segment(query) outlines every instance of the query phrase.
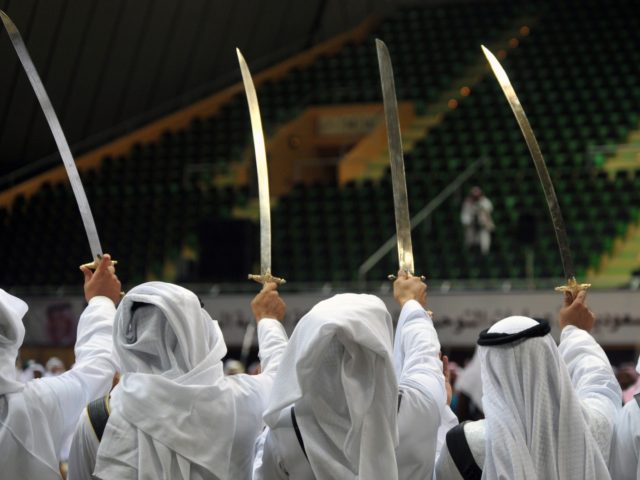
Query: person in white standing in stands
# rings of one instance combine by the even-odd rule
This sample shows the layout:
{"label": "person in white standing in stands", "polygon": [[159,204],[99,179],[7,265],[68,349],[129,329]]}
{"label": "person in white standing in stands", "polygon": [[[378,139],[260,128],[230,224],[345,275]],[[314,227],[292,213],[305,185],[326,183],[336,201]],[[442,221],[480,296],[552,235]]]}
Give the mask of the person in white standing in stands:
{"label": "person in white standing in stands", "polygon": [[114,273],[109,255],[105,255],[94,273],[85,268],[85,296],[89,303],[79,319],[75,349],[76,362],[72,369],[58,376],[33,380],[25,384],[15,380],[15,358],[26,334],[22,320],[28,309],[27,303],[0,289],[0,450],[2,458],[0,477],[10,479],[41,480],[60,479],[59,452],[74,430],[81,413],[86,403],[108,392],[115,369],[112,357],[112,328],[115,311],[115,304],[120,298],[121,285]]}
{"label": "person in white standing in stands", "polygon": [[461,222],[464,228],[465,234],[465,245],[470,249],[476,246],[479,248],[483,256],[489,254],[491,243],[491,233],[495,228],[492,216],[493,206],[491,201],[485,196],[480,188],[476,186],[471,189],[469,194],[464,201],[461,212]]}

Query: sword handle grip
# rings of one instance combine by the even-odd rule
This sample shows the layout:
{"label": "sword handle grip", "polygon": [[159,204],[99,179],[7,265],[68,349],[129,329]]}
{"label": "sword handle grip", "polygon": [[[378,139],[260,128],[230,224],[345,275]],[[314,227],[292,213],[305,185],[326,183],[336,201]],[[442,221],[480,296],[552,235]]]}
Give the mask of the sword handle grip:
{"label": "sword handle grip", "polygon": [[570,292],[574,299],[577,293],[581,291],[586,290],[591,287],[591,284],[578,284],[574,276],[567,280],[567,284],[555,288],[555,291],[560,292]]}
{"label": "sword handle grip", "polygon": [[272,273],[268,273],[263,275],[255,274],[249,274],[248,279],[264,285],[264,284],[272,282],[278,285],[286,284],[286,280],[283,278],[276,277],[271,274]]}
{"label": "sword handle grip", "polygon": [[[81,265],[80,268],[85,267],[86,267],[92,270],[95,270],[102,259],[102,257],[101,256],[97,256],[97,258],[91,262],[90,263],[86,263]],[[113,266],[117,265],[118,261],[112,259],[112,266]],[[121,297],[124,297],[125,293],[124,291],[121,291],[120,294]]]}
{"label": "sword handle grip", "polygon": [[[388,275],[388,279],[391,281],[395,281],[397,278],[397,276],[395,275]],[[427,314],[431,317],[433,317],[434,316],[433,311],[429,310],[426,310]],[[421,281],[425,282],[426,280],[425,276],[420,275],[422,276],[419,277]],[[412,276],[415,276],[413,275],[409,274]]]}

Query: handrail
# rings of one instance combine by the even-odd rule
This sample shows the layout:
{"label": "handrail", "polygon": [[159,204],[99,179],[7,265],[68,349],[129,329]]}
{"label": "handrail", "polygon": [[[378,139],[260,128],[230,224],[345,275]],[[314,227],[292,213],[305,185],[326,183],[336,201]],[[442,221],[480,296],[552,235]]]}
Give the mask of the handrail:
{"label": "handrail", "polygon": [[[431,215],[432,212],[436,209],[450,196],[459,189],[463,182],[464,182],[475,173],[479,166],[486,161],[486,157],[481,157],[474,162],[451,182],[419,212],[411,218],[411,231]],[[359,267],[358,272],[358,278],[360,282],[365,282],[367,273],[397,244],[397,234],[395,234],[390,238]]]}

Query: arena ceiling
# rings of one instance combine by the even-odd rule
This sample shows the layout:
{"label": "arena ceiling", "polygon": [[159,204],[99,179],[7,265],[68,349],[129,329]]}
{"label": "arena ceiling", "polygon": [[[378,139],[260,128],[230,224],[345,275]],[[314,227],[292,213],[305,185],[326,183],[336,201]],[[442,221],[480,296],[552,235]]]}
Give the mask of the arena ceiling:
{"label": "arena ceiling", "polygon": [[[143,123],[191,102],[240,79],[234,48],[239,46],[255,71],[356,25],[369,15],[390,8],[394,0],[279,0],[275,1],[221,0],[0,0],[0,8],[9,14],[20,30],[46,87],[75,154],[81,153]],[[59,160],[53,140],[30,86],[4,31],[0,35],[0,176],[4,187]]]}

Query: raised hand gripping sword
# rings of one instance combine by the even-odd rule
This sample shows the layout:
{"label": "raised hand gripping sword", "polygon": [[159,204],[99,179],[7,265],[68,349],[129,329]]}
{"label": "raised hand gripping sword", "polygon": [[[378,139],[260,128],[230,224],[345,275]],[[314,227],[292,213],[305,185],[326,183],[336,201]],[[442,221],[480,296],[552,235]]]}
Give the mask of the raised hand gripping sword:
{"label": "raised hand gripping sword", "polygon": [[588,289],[591,284],[578,284],[575,278],[575,272],[566,229],[555,190],[538,143],[524,110],[505,71],[497,59],[486,47],[482,46],[483,51],[498,82],[515,116],[526,142],[538,174],[543,190],[554,229],[567,284],[562,286],[556,287],[555,291],[570,292],[574,298],[579,291]]}
{"label": "raised hand gripping sword", "polygon": [[[87,236],[93,258],[92,262],[84,265],[90,268],[95,268],[100,261],[103,253],[93,216],[74,160],[65,136],[57,116],[42,82],[18,29],[11,19],[4,11],[0,10],[0,17],[23,68],[31,84],[57,145],[77,203]],[[113,260],[113,264],[118,263]]]}
{"label": "raised hand gripping sword", "polygon": [[[375,39],[380,74],[388,141],[391,171],[396,228],[399,265],[399,270],[403,271],[410,275],[414,275],[414,261],[411,236],[411,228],[401,135],[399,118],[393,71],[389,51],[383,40]],[[389,275],[389,279],[395,279],[395,275]]]}
{"label": "raised hand gripping sword", "polygon": [[271,272],[271,228],[269,182],[265,142],[256,90],[247,64],[240,50],[236,49],[249,109],[254,145],[258,182],[260,222],[260,240],[261,270],[259,275],[250,274],[248,278],[262,284],[272,282],[279,284],[286,283],[284,279],[273,276]]}

